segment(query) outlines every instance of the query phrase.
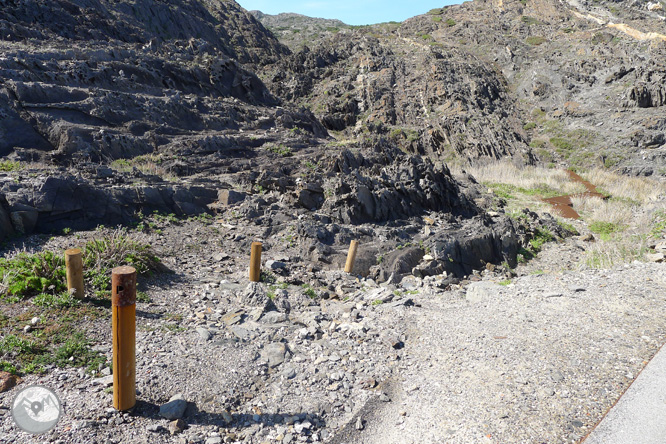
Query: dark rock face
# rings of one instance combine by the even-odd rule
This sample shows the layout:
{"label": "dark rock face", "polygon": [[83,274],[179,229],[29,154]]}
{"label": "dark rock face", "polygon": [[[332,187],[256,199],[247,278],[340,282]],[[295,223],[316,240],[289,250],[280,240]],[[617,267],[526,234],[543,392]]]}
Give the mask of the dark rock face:
{"label": "dark rock face", "polygon": [[207,211],[207,205],[213,202],[217,196],[215,191],[201,187],[165,185],[123,188],[65,175],[55,177],[26,178],[19,186],[12,181],[0,182],[0,195],[4,196],[5,202],[0,204],[0,227],[5,235],[11,234],[15,231],[26,235],[37,229],[41,231],[61,230],[66,227],[77,229],[88,229],[99,224],[127,224],[135,220],[138,212],[151,213],[155,211],[162,213],[172,213],[183,216],[199,214]]}
{"label": "dark rock face", "polygon": [[325,202],[323,210],[334,219],[344,223],[382,222],[421,215],[428,211],[439,211],[468,217],[478,212],[471,203],[467,201],[458,188],[447,167],[441,164],[435,165],[427,159],[419,157],[409,157],[389,164],[377,171],[377,163],[367,164],[364,158],[345,150],[334,165],[333,172],[340,175],[334,181],[334,196]]}
{"label": "dark rock face", "polygon": [[0,40],[19,41],[30,39],[47,40],[60,38],[79,42],[115,40],[119,42],[149,44],[152,50],[159,41],[181,41],[193,51],[206,51],[210,53],[220,53],[244,63],[266,63],[275,60],[289,52],[251,15],[244,10],[234,1],[217,1],[211,2],[142,0],[130,3],[105,0],[78,0],[74,2],[62,0],[36,1],[32,0],[20,1],[5,0],[1,2],[0,21]]}
{"label": "dark rock face", "polygon": [[486,64],[472,55],[454,47],[442,48],[394,39],[388,41],[364,35],[341,33],[319,43],[312,49],[306,48],[278,63],[272,73],[270,87],[275,94],[293,101],[307,99],[327,128],[338,131],[360,125],[380,134],[392,135],[394,139],[414,152],[438,159],[454,153],[470,158],[516,156],[529,161],[530,156],[520,130],[520,124],[512,110],[513,105],[504,80]]}

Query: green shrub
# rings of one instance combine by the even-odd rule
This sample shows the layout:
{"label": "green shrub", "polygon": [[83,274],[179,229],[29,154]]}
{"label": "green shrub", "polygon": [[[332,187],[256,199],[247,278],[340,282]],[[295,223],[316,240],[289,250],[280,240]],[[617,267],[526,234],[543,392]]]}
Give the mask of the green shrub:
{"label": "green shrub", "polygon": [[452,27],[456,25],[455,19],[449,18],[444,22],[448,25],[446,26]]}
{"label": "green shrub", "polygon": [[542,44],[546,42],[547,40],[546,38],[539,36],[530,36],[525,39],[526,43],[532,46],[537,46]]}
{"label": "green shrub", "polygon": [[45,251],[37,254],[21,253],[11,259],[0,258],[0,273],[3,277],[0,281],[0,286],[3,291],[5,298],[23,299],[47,291],[58,293],[66,290],[65,279],[64,257],[55,254],[49,251]]}
{"label": "green shrub", "polygon": [[68,292],[66,291],[58,295],[49,294],[45,293],[41,293],[36,296],[32,299],[33,304],[45,308],[65,308],[72,307],[77,305],[81,302],[74,297]]}
{"label": "green shrub", "polygon": [[115,267],[126,265],[134,267],[138,274],[145,274],[160,269],[160,260],[153,254],[149,245],[143,244],[134,239],[123,230],[116,230],[108,236],[92,240],[85,244],[83,255],[84,276],[87,283],[95,291],[109,291],[111,271]]}
{"label": "green shrub", "polygon": [[574,147],[571,141],[567,139],[560,137],[552,137],[554,138],[550,138],[550,143],[560,152],[562,152],[571,151]]}
{"label": "green shrub", "polygon": [[283,157],[288,157],[292,155],[293,155],[291,148],[283,144],[275,145],[270,144],[272,145],[268,145],[266,149],[269,151],[279,155]]}
{"label": "green shrub", "polygon": [[17,171],[21,170],[23,167],[19,162],[7,160],[5,161],[0,161],[0,171],[4,172],[8,172]]}
{"label": "green shrub", "polygon": [[3,371],[8,372],[12,374],[17,374],[17,370],[15,366],[11,363],[6,361],[0,361],[0,371]]}
{"label": "green shrub", "polygon": [[544,228],[537,228],[532,239],[528,242],[535,253],[541,252],[541,247],[546,243],[554,240],[554,237],[550,231]]}
{"label": "green shrub", "polygon": [[521,21],[529,26],[535,25],[539,24],[539,22],[536,18],[528,16],[521,16]]}
{"label": "green shrub", "polygon": [[[69,295],[63,295],[66,291],[66,273],[64,257],[51,251],[45,251],[36,254],[22,253],[8,259],[0,257],[0,289],[2,298],[13,302],[39,295],[35,303],[42,306],[71,306],[73,302],[68,299]],[[123,230],[117,230],[107,236],[89,241],[83,248],[84,277],[87,284],[93,291],[106,291],[110,289],[110,277],[112,268],[123,265],[133,266],[140,275],[160,268],[159,260],[152,252],[149,245],[143,244],[134,239]]]}
{"label": "green shrub", "polygon": [[624,231],[624,226],[620,224],[611,222],[599,221],[592,221],[589,225],[590,230],[595,233],[599,235],[602,240],[610,240],[616,232],[617,233]]}

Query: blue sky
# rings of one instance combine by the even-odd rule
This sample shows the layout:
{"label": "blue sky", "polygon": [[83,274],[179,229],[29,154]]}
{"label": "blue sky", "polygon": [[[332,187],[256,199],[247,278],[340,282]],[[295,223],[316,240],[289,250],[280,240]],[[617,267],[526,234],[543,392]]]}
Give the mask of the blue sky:
{"label": "blue sky", "polygon": [[425,13],[431,9],[453,4],[460,4],[462,0],[419,0],[413,1],[367,0],[243,0],[236,0],[245,10],[259,10],[268,14],[277,14],[283,12],[293,12],[314,17],[338,19],[350,25],[361,25],[392,21],[402,21],[413,16]]}

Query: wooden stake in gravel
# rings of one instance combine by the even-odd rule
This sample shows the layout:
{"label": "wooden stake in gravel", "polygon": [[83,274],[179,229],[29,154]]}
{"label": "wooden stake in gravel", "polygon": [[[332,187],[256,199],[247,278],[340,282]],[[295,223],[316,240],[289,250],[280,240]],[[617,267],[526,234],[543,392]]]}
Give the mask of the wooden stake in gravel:
{"label": "wooden stake in gravel", "polygon": [[261,268],[261,262],[262,242],[253,242],[251,248],[250,268],[249,277],[250,281],[255,282],[259,282],[260,278]]}
{"label": "wooden stake in gravel", "polygon": [[347,259],[344,271],[347,273],[351,273],[353,269],[354,264],[357,252],[358,245],[358,241],[353,239],[350,243]]}
{"label": "wooden stake in gravel", "polygon": [[113,406],[118,410],[123,411],[132,408],[136,403],[136,360],[135,356],[136,324],[136,271],[133,267],[123,266],[112,269],[112,325],[113,347]]}
{"label": "wooden stake in gravel", "polygon": [[77,299],[83,299],[85,295],[84,288],[83,272],[82,253],[80,249],[76,248],[72,249],[65,250],[66,277],[68,290],[75,289],[74,296]]}

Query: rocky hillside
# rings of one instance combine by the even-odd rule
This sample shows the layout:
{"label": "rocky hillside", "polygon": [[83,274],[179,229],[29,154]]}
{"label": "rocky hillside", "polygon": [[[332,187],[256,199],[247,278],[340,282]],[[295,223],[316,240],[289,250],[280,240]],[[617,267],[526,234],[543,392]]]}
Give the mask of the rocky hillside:
{"label": "rocky hillside", "polygon": [[315,18],[293,13],[283,13],[275,15],[264,14],[260,11],[249,11],[259,21],[277,37],[279,41],[287,46],[294,51],[302,50],[304,46],[310,46],[317,41],[340,32],[350,32],[356,27],[348,25],[339,20],[329,19]]}
{"label": "rocky hillside", "polygon": [[664,32],[664,12],[662,3],[636,2],[559,2],[532,0],[507,2],[475,2],[436,10],[405,22],[399,31],[401,35],[421,36],[433,45],[462,45],[486,63],[495,67],[506,81],[521,113],[527,138],[536,156],[543,161],[565,166],[588,167],[592,165],[620,168],[630,174],[664,174],[664,134],[666,122],[663,118],[663,82],[665,66],[666,36]]}
{"label": "rocky hillside", "polygon": [[[399,24],[382,24],[318,39],[278,65],[277,76],[270,70],[264,78],[275,93],[303,103],[331,130],[345,130],[353,138],[365,132],[394,138],[403,148],[412,152],[435,154],[442,159],[513,156],[527,162],[535,158],[547,164],[569,167],[601,166],[620,169],[628,174],[661,175],[666,171],[664,163],[664,72],[664,6],[658,2],[597,2],[515,1],[477,1],[433,10]],[[288,20],[278,21],[279,16],[271,18],[271,27],[288,27]]]}
{"label": "rocky hillside", "polygon": [[[447,219],[502,230],[511,223],[511,239],[487,257],[495,262],[512,261],[520,243],[530,239],[516,223],[482,216],[492,203],[472,178],[454,179],[445,164],[511,158],[517,165],[539,161],[565,167],[616,166],[635,174],[659,174],[665,140],[663,111],[664,38],[658,31],[665,15],[656,5],[626,4],[624,9],[603,2],[590,6],[549,1],[477,2],[434,10],[400,24],[390,23],[317,35],[315,31],[332,23],[292,15],[256,16],[273,28],[308,29],[308,44],[293,52],[234,2],[93,2],[49,1],[45,2],[4,2],[0,16],[3,78],[0,93],[0,155],[5,156],[0,199],[2,237],[16,233],[132,222],[142,213],[162,212],[189,215],[205,212],[233,213],[268,226],[303,218],[344,225],[353,232],[355,224],[403,221],[442,211]],[[308,256],[326,258],[344,248],[332,225],[327,232],[308,232],[315,244],[303,243]]]}
{"label": "rocky hillside", "polygon": [[[629,175],[666,175],[666,42],[663,3],[638,1],[478,0],[427,12],[404,22],[358,27],[290,14],[247,13],[234,0],[0,0],[0,326],[0,392],[6,388],[4,369],[58,388],[67,402],[67,418],[51,433],[57,442],[166,441],[207,442],[400,442],[406,429],[431,441],[450,435],[452,442],[528,442],[532,439],[574,442],[584,437],[664,339],[661,265],[630,266],[611,280],[600,270],[572,278],[584,250],[602,265],[609,254],[592,241],[628,233],[620,253],[629,264],[652,253],[653,262],[666,260],[664,189],[641,177],[622,183],[639,193],[617,193],[609,204],[593,192],[604,215],[625,212],[613,220],[599,219],[594,236],[573,237],[586,223],[571,224],[526,208],[516,195],[528,195],[542,206],[541,197],[580,193],[582,185],[557,168],[611,167]],[[142,278],[148,289],[138,310],[140,405],[130,413],[108,411],[108,312],[104,290],[91,291],[82,303],[65,294],[60,250],[77,245],[98,256],[120,243],[157,255],[172,273]],[[262,282],[247,283],[247,255],[254,240],[264,242]],[[0,428],[0,442],[34,442],[7,421]],[[94,359],[97,379],[71,368],[78,353]],[[341,272],[351,240],[361,242],[352,274]],[[48,278],[26,279],[34,293],[17,296],[19,276],[50,272]],[[77,324],[87,327],[74,345],[58,332]],[[12,391],[0,395],[0,416],[6,416]],[[547,242],[558,240],[554,255],[539,255]],[[613,348],[598,348],[612,330]],[[522,180],[511,184],[495,179],[508,174]],[[94,281],[101,288],[107,276],[97,269]],[[617,179],[603,170],[603,188]],[[611,285],[620,296],[608,304]]]}

